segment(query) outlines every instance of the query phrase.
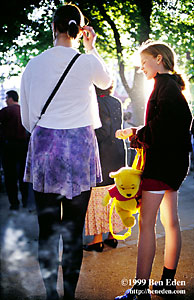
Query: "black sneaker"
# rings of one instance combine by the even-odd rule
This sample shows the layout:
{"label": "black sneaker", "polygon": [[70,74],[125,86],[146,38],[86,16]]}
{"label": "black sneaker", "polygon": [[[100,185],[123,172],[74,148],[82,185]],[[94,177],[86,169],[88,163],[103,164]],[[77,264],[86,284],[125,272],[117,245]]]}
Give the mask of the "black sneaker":
{"label": "black sneaker", "polygon": [[124,294],[124,295],[116,297],[115,300],[150,300],[151,298],[151,296],[148,290],[147,289],[145,290],[138,290],[140,291],[133,289],[135,288],[130,288],[132,289],[128,289]]}

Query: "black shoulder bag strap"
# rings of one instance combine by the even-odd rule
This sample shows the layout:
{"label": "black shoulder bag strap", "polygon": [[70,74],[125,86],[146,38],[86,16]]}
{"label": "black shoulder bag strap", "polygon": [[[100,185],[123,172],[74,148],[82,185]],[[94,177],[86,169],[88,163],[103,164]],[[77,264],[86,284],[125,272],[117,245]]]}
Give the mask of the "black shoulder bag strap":
{"label": "black shoulder bag strap", "polygon": [[51,94],[47,100],[42,110],[38,120],[34,126],[32,130],[32,132],[41,118],[42,116],[45,112],[50,103],[60,86],[65,78],[67,74],[70,70],[74,63],[81,54],[79,53],[77,53],[72,59],[65,70],[60,78]]}
{"label": "black shoulder bag strap", "polygon": [[61,77],[57,83],[54,89],[49,97],[46,102],[41,112],[39,119],[40,121],[40,119],[45,112],[51,101],[55,95],[58,90],[60,86],[64,80],[67,74],[70,70],[74,63],[81,54],[79,53],[77,53],[72,59],[65,70]]}

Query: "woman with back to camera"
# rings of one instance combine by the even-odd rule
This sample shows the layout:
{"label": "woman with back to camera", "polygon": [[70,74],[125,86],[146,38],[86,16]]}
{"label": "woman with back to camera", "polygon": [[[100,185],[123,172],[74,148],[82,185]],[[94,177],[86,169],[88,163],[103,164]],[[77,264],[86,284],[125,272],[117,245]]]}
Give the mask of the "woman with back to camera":
{"label": "woman with back to camera", "polygon": [[[117,131],[116,134],[118,138],[125,138],[129,137],[131,141],[131,147],[138,148],[144,147],[146,156],[145,166],[142,177],[142,201],[140,213],[138,251],[136,274],[136,278],[133,288],[126,291],[124,295],[116,297],[115,300],[134,299],[145,300],[152,299],[148,290],[151,271],[154,258],[156,245],[155,236],[155,226],[158,211],[160,207],[160,218],[165,231],[165,242],[164,265],[160,285],[154,285],[153,288],[158,294],[171,297],[177,287],[171,284],[174,279],[179,259],[181,247],[181,237],[177,206],[177,192],[180,186],[187,174],[189,165],[189,153],[191,150],[191,142],[190,129],[192,117],[188,104],[182,92],[185,87],[185,84],[181,76],[175,72],[174,54],[171,48],[166,44],[159,42],[152,42],[144,45],[140,50],[141,64],[141,68],[148,80],[154,78],[155,82],[154,88],[148,101],[145,119],[145,124],[141,129],[131,128]],[[162,294],[160,289],[164,291]]]}
{"label": "woman with back to camera", "polygon": [[[116,171],[125,165],[125,149],[123,140],[120,140],[115,137],[116,130],[122,127],[123,114],[121,101],[113,96],[112,97],[114,84],[113,82],[110,87],[105,90],[103,90],[95,86],[99,108],[99,111],[102,127],[95,130],[98,144],[101,164],[103,178],[102,182],[97,184],[92,190],[85,221],[85,235],[94,235],[93,240],[88,245],[84,245],[84,250],[102,252],[104,248],[104,243],[113,248],[117,247],[118,242],[109,231],[109,219],[110,205],[106,206],[107,207],[102,206],[102,200],[107,193],[108,189],[113,186],[114,180],[108,175],[112,171]],[[117,233],[125,229],[125,228],[119,216],[114,209],[112,217],[112,223],[114,232]],[[103,233],[109,233],[108,238],[103,241]]]}
{"label": "woman with back to camera", "polygon": [[[38,216],[39,230],[39,262],[42,276],[46,290],[47,299],[59,299],[56,288],[58,268],[58,247],[60,234],[62,235],[63,243],[62,266],[63,272],[64,300],[74,299],[75,291],[78,279],[83,255],[82,244],[82,234],[87,207],[92,187],[102,180],[97,143],[94,129],[100,127],[100,122],[96,97],[93,84],[103,89],[107,88],[111,82],[111,78],[107,71],[103,61],[95,50],[95,33],[92,27],[84,25],[84,17],[77,6],[69,4],[56,9],[53,19],[53,24],[54,47],[32,59],[28,64],[22,76],[21,91],[21,104],[23,125],[31,134],[25,173],[25,181],[32,182],[35,195]],[[78,52],[73,47],[73,42],[83,34],[83,44],[89,53],[80,55],[74,63],[43,115],[39,118],[46,101],[52,92],[63,72],[71,60]]]}

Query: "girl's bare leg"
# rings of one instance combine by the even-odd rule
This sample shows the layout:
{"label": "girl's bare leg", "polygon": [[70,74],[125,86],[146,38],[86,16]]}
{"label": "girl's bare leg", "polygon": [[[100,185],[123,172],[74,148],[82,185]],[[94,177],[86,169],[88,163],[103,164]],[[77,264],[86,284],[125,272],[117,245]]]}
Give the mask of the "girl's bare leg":
{"label": "girl's bare leg", "polygon": [[142,191],[142,201],[140,213],[139,226],[139,230],[138,253],[137,265],[136,278],[139,279],[149,279],[151,273],[152,265],[155,254],[155,227],[156,219],[159,207],[161,202],[164,195],[162,194],[155,194],[148,191]]}
{"label": "girl's bare leg", "polygon": [[168,190],[170,191],[166,191],[160,207],[160,218],[165,230],[165,247],[164,262],[164,266],[169,269],[176,269],[178,262],[180,254],[181,248],[181,238],[180,227],[179,223],[177,203],[178,203],[177,198],[177,193],[176,191]]}

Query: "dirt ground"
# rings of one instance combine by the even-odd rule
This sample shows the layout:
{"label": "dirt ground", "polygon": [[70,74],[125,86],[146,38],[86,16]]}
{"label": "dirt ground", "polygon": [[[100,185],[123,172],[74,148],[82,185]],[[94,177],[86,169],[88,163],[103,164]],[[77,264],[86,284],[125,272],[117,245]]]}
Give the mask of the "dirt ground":
{"label": "dirt ground", "polygon": [[[130,280],[133,280],[135,274],[137,251],[136,245],[133,245],[125,247],[111,250],[108,249],[102,253],[85,253],[84,258],[83,265],[79,282],[76,295],[76,299],[85,300],[112,300],[115,296],[120,295],[129,287]],[[182,233],[182,250],[176,277],[177,281],[183,281],[184,286],[180,286],[176,289],[184,290],[185,294],[184,296],[177,295],[176,299],[182,299],[189,300],[194,299],[194,267],[193,263],[194,249],[194,230],[188,230],[183,232]],[[156,255],[151,276],[154,281],[160,280],[163,264],[164,238],[159,238],[157,241],[157,246]],[[160,299],[162,298],[154,295],[153,294],[152,299]],[[123,282],[123,287],[121,282]]]}

